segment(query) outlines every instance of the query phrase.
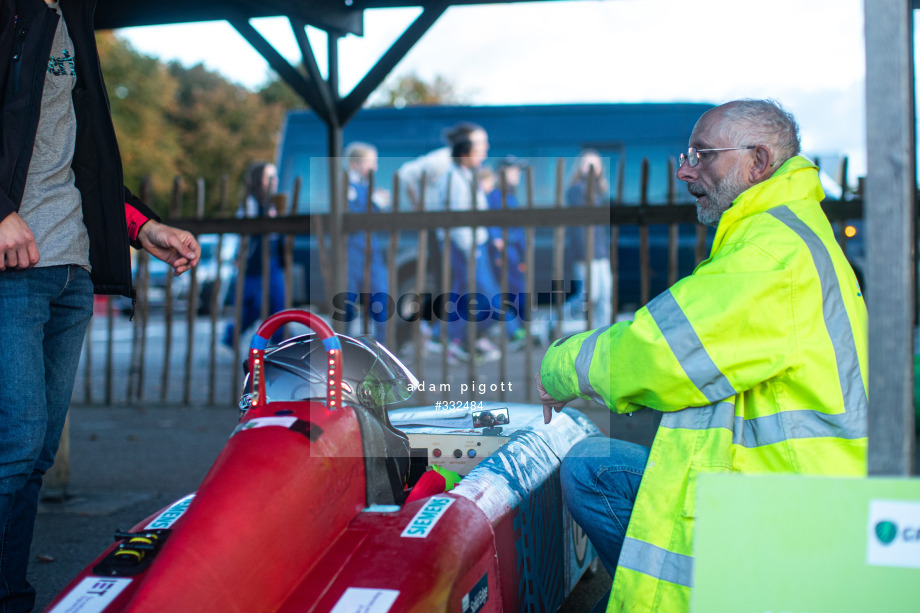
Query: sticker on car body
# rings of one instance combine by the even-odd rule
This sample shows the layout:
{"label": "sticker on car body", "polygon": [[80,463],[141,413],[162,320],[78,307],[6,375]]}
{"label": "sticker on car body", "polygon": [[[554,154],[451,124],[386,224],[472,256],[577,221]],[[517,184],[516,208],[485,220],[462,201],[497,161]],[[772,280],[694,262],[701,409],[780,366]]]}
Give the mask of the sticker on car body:
{"label": "sticker on car body", "polygon": [[177,501],[171,505],[145,527],[146,530],[155,529],[169,529],[187,510],[195,496],[195,492]]}
{"label": "sticker on car body", "polygon": [[453,497],[439,496],[432,496],[416,514],[403,531],[400,537],[426,538],[431,532],[446,511],[454,501]]}
{"label": "sticker on car body", "polygon": [[108,578],[91,576],[84,579],[57,604],[50,612],[102,612],[133,580],[129,578]]}
{"label": "sticker on car body", "polygon": [[470,614],[480,612],[483,608],[488,600],[489,596],[488,587],[488,574],[484,574],[483,576],[466,595],[463,596],[461,604],[461,611],[465,614]]}
{"label": "sticker on car body", "polygon": [[398,590],[384,589],[358,588],[348,588],[329,612],[334,613],[385,613],[389,611],[399,594]]}
{"label": "sticker on car body", "polygon": [[274,426],[278,426],[286,428],[289,428],[299,419],[295,416],[268,416],[266,417],[255,418],[239,424],[234,430],[231,436],[238,434],[240,432],[256,428],[261,428]]}

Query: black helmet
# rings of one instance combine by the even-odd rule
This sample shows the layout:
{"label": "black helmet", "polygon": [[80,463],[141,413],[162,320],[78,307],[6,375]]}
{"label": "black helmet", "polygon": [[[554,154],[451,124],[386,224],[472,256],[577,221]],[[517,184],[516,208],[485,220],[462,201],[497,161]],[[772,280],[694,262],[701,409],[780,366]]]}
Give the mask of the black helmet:
{"label": "black helmet", "polygon": [[[384,413],[390,406],[408,400],[419,381],[399,359],[370,337],[354,338],[337,334],[342,346],[342,403]],[[276,347],[266,351],[264,358],[264,372],[267,402],[280,401],[325,400],[327,388],[326,348],[315,334],[311,333],[289,339]],[[240,406],[244,411],[249,405],[249,379],[247,374]]]}

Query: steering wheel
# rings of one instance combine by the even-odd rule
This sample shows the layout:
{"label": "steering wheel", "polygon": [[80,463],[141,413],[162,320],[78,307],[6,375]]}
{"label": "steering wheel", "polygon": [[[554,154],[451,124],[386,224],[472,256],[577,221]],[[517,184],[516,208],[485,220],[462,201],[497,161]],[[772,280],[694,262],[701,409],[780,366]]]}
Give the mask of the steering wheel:
{"label": "steering wheel", "polygon": [[251,387],[252,409],[267,404],[264,376],[264,354],[270,338],[279,328],[289,323],[303,324],[312,330],[323,344],[327,355],[327,392],[326,399],[329,410],[338,410],[341,400],[341,342],[329,326],[319,317],[309,312],[301,310],[285,310],[272,315],[263,322],[253,336],[250,347],[248,359]]}

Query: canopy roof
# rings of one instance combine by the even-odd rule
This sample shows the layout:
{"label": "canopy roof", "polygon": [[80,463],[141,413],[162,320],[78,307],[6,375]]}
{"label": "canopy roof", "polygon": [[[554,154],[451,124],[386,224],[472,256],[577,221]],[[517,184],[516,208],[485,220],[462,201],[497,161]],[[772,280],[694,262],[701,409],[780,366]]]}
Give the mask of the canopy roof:
{"label": "canopy roof", "polygon": [[[363,35],[363,12],[370,9],[404,7],[435,8],[454,5],[489,4],[495,0],[240,0],[158,0],[154,2],[140,2],[120,0],[98,0],[96,12],[96,29],[111,29],[116,28],[218,20],[245,19],[282,16],[294,19],[324,30],[345,34]],[[519,2],[523,0],[502,0],[505,2]]]}
{"label": "canopy roof", "polygon": [[[493,4],[494,0],[157,0],[153,2],[136,2],[120,0],[98,0],[95,17],[96,29],[103,29],[204,21],[227,20],[265,58],[273,70],[300,95],[330,128],[330,156],[338,155],[341,150],[334,133],[347,123],[398,63],[449,6],[456,5]],[[337,39],[348,34],[362,36],[364,10],[416,6],[422,12],[351,92],[344,96],[339,94]],[[249,20],[263,17],[288,17],[302,54],[303,70],[293,67],[251,24]],[[307,24],[324,30],[328,33],[328,54],[327,79],[323,79],[305,30]]]}

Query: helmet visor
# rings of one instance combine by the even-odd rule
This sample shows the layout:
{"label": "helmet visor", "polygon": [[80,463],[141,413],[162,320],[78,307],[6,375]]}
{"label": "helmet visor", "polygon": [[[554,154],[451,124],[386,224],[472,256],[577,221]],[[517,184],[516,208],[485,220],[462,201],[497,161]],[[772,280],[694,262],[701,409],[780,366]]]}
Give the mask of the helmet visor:
{"label": "helmet visor", "polygon": [[357,397],[364,406],[383,407],[407,400],[412,394],[418,384],[418,380],[401,361],[386,348],[370,337],[360,337],[357,341],[365,346],[376,358],[371,367],[358,384]]}

